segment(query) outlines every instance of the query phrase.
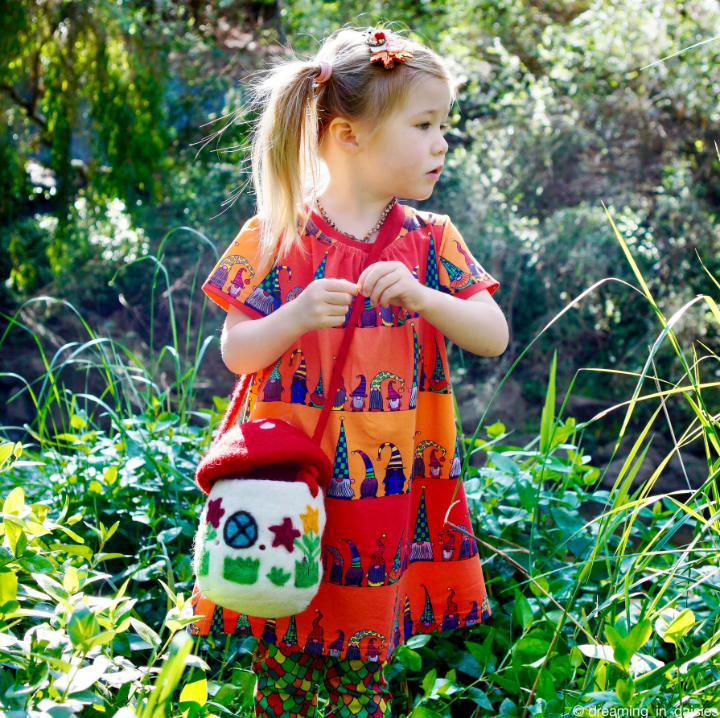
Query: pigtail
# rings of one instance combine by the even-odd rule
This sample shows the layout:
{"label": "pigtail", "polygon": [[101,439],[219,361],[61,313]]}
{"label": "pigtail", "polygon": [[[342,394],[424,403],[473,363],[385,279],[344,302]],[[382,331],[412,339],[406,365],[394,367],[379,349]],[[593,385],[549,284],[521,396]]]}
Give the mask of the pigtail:
{"label": "pigtail", "polygon": [[261,221],[259,248],[262,259],[269,257],[277,247],[280,259],[293,245],[300,246],[300,236],[307,220],[304,205],[308,192],[314,195],[317,182],[318,168],[318,117],[314,78],[318,72],[318,64],[299,61],[290,61],[275,67],[255,89],[255,103],[262,107],[251,141],[252,174],[257,198],[257,214]]}

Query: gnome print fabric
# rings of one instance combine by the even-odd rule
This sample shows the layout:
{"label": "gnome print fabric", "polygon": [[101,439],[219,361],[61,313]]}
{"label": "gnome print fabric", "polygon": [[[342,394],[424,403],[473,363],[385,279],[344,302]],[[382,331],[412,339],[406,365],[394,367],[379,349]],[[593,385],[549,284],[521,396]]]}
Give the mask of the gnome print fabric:
{"label": "gnome print fabric", "polygon": [[[324,488],[327,521],[322,540],[322,577],[319,591],[306,610],[290,616],[267,620],[216,606],[195,587],[192,598],[194,613],[204,617],[190,628],[195,634],[226,633],[256,637],[312,654],[375,661],[389,660],[398,645],[415,634],[475,625],[491,615],[476,543],[466,532],[447,529],[443,522],[457,484],[461,482],[448,521],[472,530],[460,473],[460,461],[444,338],[431,324],[402,306],[372,307],[368,298],[357,297],[364,302],[336,396],[324,394],[344,332],[338,327],[307,332],[272,365],[256,374],[242,419],[283,418],[312,436],[322,407],[329,400],[334,406],[320,446],[333,462],[332,478]],[[274,256],[259,266],[257,260],[258,218],[249,219],[213,270],[202,289],[226,311],[232,304],[254,319],[264,317],[296,298],[311,281],[325,277],[357,280],[370,245],[343,236],[313,211],[303,233],[307,256],[294,249],[280,264]],[[473,257],[463,239],[448,217],[397,204],[385,219],[395,239],[381,252],[380,261],[401,261],[424,285],[463,299],[485,289],[492,293],[500,286]]]}

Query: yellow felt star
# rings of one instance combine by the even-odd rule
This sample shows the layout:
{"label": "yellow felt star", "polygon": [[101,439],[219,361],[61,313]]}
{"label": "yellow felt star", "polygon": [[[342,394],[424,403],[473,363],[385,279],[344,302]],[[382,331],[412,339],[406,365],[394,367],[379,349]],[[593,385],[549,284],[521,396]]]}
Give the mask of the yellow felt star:
{"label": "yellow felt star", "polygon": [[319,534],[319,527],[318,523],[319,513],[319,509],[313,509],[310,505],[306,505],[307,513],[299,515],[303,523],[304,533],[307,534],[313,531]]}

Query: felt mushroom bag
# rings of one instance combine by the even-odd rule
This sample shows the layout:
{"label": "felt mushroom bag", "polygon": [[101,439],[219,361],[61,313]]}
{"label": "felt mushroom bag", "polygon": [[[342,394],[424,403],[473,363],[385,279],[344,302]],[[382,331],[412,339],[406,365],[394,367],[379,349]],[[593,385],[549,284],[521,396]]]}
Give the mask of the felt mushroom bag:
{"label": "felt mushroom bag", "polygon": [[[326,520],[323,491],[332,477],[332,463],[319,445],[329,417],[353,333],[364,305],[364,301],[355,301],[346,326],[333,370],[328,392],[312,439],[301,429],[282,419],[272,418],[253,419],[234,427],[254,375],[244,375],[239,380],[212,446],[197,467],[195,482],[208,495],[194,543],[194,569],[199,590],[207,598],[222,607],[251,616],[275,618],[297,614],[308,607],[320,587],[321,575],[322,535]],[[366,266],[373,263],[392,238],[382,231],[367,256]]]}
{"label": "felt mushroom bag", "polygon": [[304,432],[285,421],[276,419],[259,419],[246,422],[223,433],[200,464],[196,477],[201,488],[209,493],[195,541],[194,564],[199,588],[203,595],[217,604],[240,613],[265,617],[279,617],[305,610],[317,592],[321,575],[321,539],[325,524],[324,500],[318,482],[326,483],[332,474],[332,465],[326,455]]}

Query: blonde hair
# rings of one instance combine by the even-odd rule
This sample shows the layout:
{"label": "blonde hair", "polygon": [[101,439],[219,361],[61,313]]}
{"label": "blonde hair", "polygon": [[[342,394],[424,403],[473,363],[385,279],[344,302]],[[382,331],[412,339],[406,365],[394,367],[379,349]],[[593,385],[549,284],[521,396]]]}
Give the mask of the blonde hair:
{"label": "blonde hair", "polygon": [[[257,203],[257,215],[260,222],[259,252],[263,261],[277,249],[280,261],[293,246],[303,249],[301,238],[309,216],[304,205],[315,200],[319,170],[318,150],[328,125],[336,116],[363,124],[372,123],[371,136],[416,86],[430,77],[448,81],[454,100],[455,86],[452,77],[438,55],[423,44],[404,38],[413,56],[389,69],[370,61],[371,52],[365,41],[365,30],[343,28],[325,39],[314,59],[303,60],[294,55],[265,72],[261,80],[250,86],[251,99],[247,108],[258,115],[251,132],[250,158]],[[331,63],[333,75],[326,81],[316,85],[315,79],[320,70],[320,62]]]}

